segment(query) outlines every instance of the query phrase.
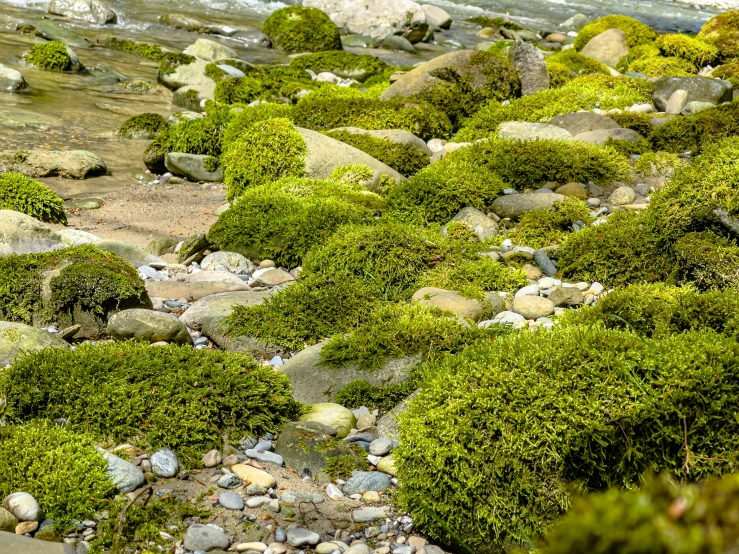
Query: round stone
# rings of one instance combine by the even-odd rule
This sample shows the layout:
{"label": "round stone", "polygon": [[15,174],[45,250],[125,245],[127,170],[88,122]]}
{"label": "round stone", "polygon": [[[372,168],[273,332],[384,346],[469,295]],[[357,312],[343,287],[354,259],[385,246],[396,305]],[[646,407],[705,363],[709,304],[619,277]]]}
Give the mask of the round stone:
{"label": "round stone", "polygon": [[512,306],[512,311],[521,315],[527,319],[536,319],[540,317],[545,317],[554,313],[555,304],[549,299],[537,296],[521,296],[514,299]]}
{"label": "round stone", "polygon": [[153,472],[157,477],[170,478],[176,476],[179,470],[179,462],[175,453],[168,449],[163,449],[156,452],[152,455],[150,460]]}
{"label": "round stone", "polygon": [[28,521],[38,521],[40,512],[40,508],[36,500],[31,494],[24,492],[18,492],[10,495],[3,501],[3,507],[21,522]]}
{"label": "round stone", "polygon": [[236,493],[232,492],[223,492],[219,497],[219,503],[225,508],[231,510],[235,510],[239,511],[244,509],[244,501],[240,495]]}

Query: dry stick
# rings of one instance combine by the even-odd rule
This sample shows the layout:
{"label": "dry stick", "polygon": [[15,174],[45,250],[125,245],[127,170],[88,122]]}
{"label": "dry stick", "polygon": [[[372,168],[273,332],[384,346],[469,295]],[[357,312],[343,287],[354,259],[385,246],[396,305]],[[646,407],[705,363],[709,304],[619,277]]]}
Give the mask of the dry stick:
{"label": "dry stick", "polygon": [[688,444],[688,435],[686,419],[687,418],[683,417],[684,439],[684,447],[686,451],[686,455],[685,460],[683,468],[689,476],[690,472],[689,460],[690,458],[690,452]]}

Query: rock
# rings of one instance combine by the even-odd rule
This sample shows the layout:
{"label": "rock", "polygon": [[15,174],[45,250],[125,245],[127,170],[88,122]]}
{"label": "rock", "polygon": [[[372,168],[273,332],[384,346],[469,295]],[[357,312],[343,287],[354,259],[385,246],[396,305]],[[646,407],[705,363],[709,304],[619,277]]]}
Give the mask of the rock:
{"label": "rock", "polygon": [[432,287],[424,287],[414,293],[412,299],[423,305],[437,307],[443,310],[448,311],[459,317],[479,321],[482,316],[482,305],[480,301],[463,297],[458,292]]}
{"label": "rock", "polygon": [[224,475],[218,479],[217,484],[219,487],[227,489],[235,489],[243,486],[244,484],[241,478],[239,478],[236,474],[231,473]]}
{"label": "rock", "polygon": [[516,219],[528,211],[539,209],[550,209],[555,203],[563,201],[565,197],[562,195],[554,193],[548,194],[533,194],[526,193],[522,194],[517,194],[505,195],[498,198],[491,204],[491,211],[501,218],[507,218]]}
{"label": "rock", "polygon": [[391,410],[379,419],[376,426],[378,436],[383,437],[398,438],[398,417],[407,410],[408,404],[416,395],[419,391],[416,391],[407,398],[398,404]]}
{"label": "rock", "polygon": [[289,528],[287,532],[287,541],[292,547],[315,546],[320,542],[320,536],[319,534],[300,527]]}
{"label": "rock", "polygon": [[553,289],[548,298],[555,306],[560,307],[576,306],[583,303],[583,293],[576,287],[566,287],[558,286]]}
{"label": "rock", "polygon": [[684,110],[688,103],[688,92],[679,88],[671,94],[665,106],[665,112],[672,115],[678,115]]}
{"label": "rock", "polygon": [[295,278],[285,270],[277,268],[266,268],[255,271],[252,276],[252,279],[256,281],[258,285],[272,287],[295,281]]}
{"label": "rock", "polygon": [[512,311],[521,315],[527,319],[535,319],[548,316],[554,313],[555,306],[553,302],[546,298],[538,296],[527,296],[529,295],[515,298],[512,305]]}
{"label": "rock", "polygon": [[183,176],[192,181],[219,182],[223,180],[223,172],[219,169],[211,172],[205,168],[209,160],[216,162],[213,157],[209,156],[173,152],[168,154],[165,159],[165,165],[167,169],[176,175]]}
{"label": "rock", "polygon": [[543,273],[549,276],[554,276],[557,272],[557,268],[554,264],[549,258],[545,250],[536,250],[534,253],[534,259],[539,267],[542,269]]}
{"label": "rock", "polygon": [[388,50],[395,51],[399,51],[411,53],[415,53],[416,49],[410,41],[401,36],[392,35],[387,37],[383,40],[381,44],[381,48]]}
{"label": "rock", "polygon": [[325,469],[328,459],[332,457],[347,455],[357,456],[356,452],[352,449],[349,443],[335,440],[336,430],[321,423],[302,421],[300,422],[292,422],[284,425],[277,439],[275,451],[284,458],[285,464],[300,473],[307,469],[315,476],[319,474]]}
{"label": "rock", "polygon": [[[471,207],[465,207],[460,210],[452,219],[450,223],[458,223],[468,228],[477,236],[480,241],[485,241],[497,235],[499,229],[497,223],[478,209]],[[446,237],[447,231],[447,225],[442,230],[442,235]]]}
{"label": "rock", "polygon": [[0,508],[0,531],[13,533],[15,529],[19,522],[17,518],[10,512],[4,508]]}
{"label": "rock", "polygon": [[205,84],[203,85],[187,85],[175,90],[172,99],[173,104],[186,110],[194,112],[199,112],[202,110],[203,102],[207,100],[214,100],[215,84]]}
{"label": "rock", "polygon": [[355,523],[366,523],[378,520],[385,519],[387,516],[385,509],[377,507],[363,507],[353,511],[352,518]]}
{"label": "rock", "polygon": [[159,20],[162,24],[170,26],[175,28],[197,33],[202,34],[217,34],[225,36],[231,36],[238,30],[227,27],[209,24],[188,16],[178,13],[169,13],[159,16]]}
{"label": "rock", "polygon": [[356,418],[352,412],[346,408],[338,404],[325,402],[309,405],[308,412],[299,418],[300,421],[307,421],[321,423],[330,427],[336,431],[336,438],[343,438],[347,436],[352,428],[356,426]]}
{"label": "rock", "polygon": [[446,11],[439,7],[429,4],[422,4],[422,8],[425,14],[428,25],[435,25],[443,29],[450,29],[452,22],[452,18]]}
{"label": "rock", "polygon": [[[325,490],[327,497],[332,500],[343,500],[344,496],[341,490],[333,483],[329,483]],[[0,522],[2,521],[0,515]],[[1,530],[1,523],[0,528]]]}
{"label": "rock", "polygon": [[160,71],[157,76],[158,82],[171,90],[176,90],[186,86],[195,86],[204,85],[215,86],[215,82],[211,78],[206,76],[205,73],[208,62],[196,59],[194,62],[177,66],[172,73],[163,73]]}
{"label": "rock", "polygon": [[549,121],[549,124],[561,127],[569,132],[574,136],[587,132],[602,129],[617,129],[621,126],[610,118],[603,115],[597,114],[590,112],[575,112],[556,116]]}
{"label": "rock", "polygon": [[579,183],[572,182],[559,187],[555,189],[555,193],[565,196],[573,198],[578,198],[584,200],[588,198],[588,194],[587,190]]}
{"label": "rock", "polygon": [[149,253],[155,256],[160,256],[166,253],[173,253],[176,245],[178,241],[170,237],[162,236],[151,240],[144,250]]}
{"label": "rock", "polygon": [[21,535],[33,533],[38,528],[39,524],[37,521],[24,521],[26,522],[21,522],[16,526],[15,531],[16,534]]}
{"label": "rock", "polygon": [[183,345],[192,344],[192,339],[184,323],[174,315],[146,309],[130,309],[118,312],[112,315],[108,322],[108,330],[111,336],[117,340],[137,339],[153,343],[161,341]]}
{"label": "rock", "polygon": [[280,495],[279,500],[281,504],[294,505],[303,502],[310,502],[314,504],[319,504],[325,502],[324,498],[321,494],[315,493],[306,493],[290,491],[286,491]]}
{"label": "rock", "polygon": [[343,488],[344,495],[360,494],[369,491],[374,491],[381,492],[389,489],[391,485],[391,479],[389,475],[381,472],[355,471],[351,477],[347,481]]}
{"label": "rock", "polygon": [[59,25],[56,21],[49,19],[39,19],[29,22],[35,29],[35,35],[43,38],[60,42],[71,47],[89,47],[89,43],[80,35]]}
{"label": "rock", "polygon": [[597,60],[610,67],[615,67],[621,59],[629,54],[629,46],[624,32],[619,29],[612,28],[601,33],[590,40],[581,51],[581,55]]}
{"label": "rock", "polygon": [[715,105],[710,102],[694,101],[690,101],[682,111],[680,115],[693,115],[698,113],[715,107]]}
{"label": "rock", "polygon": [[150,266],[159,269],[164,268],[168,263],[161,258],[154,256],[143,250],[128,244],[124,242],[112,240],[103,240],[96,243],[96,246],[103,251],[110,252],[119,256],[127,261],[132,265],[137,268],[144,266]]}
{"label": "rock", "polygon": [[14,533],[0,531],[0,552],[10,554],[75,554],[75,548],[68,544],[52,542],[30,538]]}
{"label": "rock", "polygon": [[245,274],[252,274],[255,269],[254,264],[244,256],[238,253],[223,251],[218,251],[208,255],[200,262],[200,266],[204,271],[215,270],[218,266],[222,266],[231,272],[236,272],[237,269],[241,268]]}
{"label": "rock", "polygon": [[[251,291],[246,283],[233,274],[222,272],[208,271],[194,274],[188,274],[183,280],[153,281],[146,280],[145,284],[149,296],[172,299],[184,298],[188,301],[194,301],[217,294],[241,291]],[[229,314],[234,304],[229,301]],[[214,307],[214,311],[218,311],[224,307],[221,305],[219,309]],[[206,278],[215,274],[215,278],[209,279]],[[223,336],[221,340],[227,341],[227,337]],[[202,317],[210,319],[207,315],[203,314]],[[223,316],[219,322],[227,317]]]}
{"label": "rock", "polygon": [[6,169],[18,172],[33,178],[53,177],[57,176],[72,179],[81,179],[107,173],[107,166],[100,156],[92,152],[80,150],[57,151],[45,150],[26,150],[18,153],[6,152],[0,152],[0,162],[7,163]]}
{"label": "rock", "polygon": [[184,53],[206,62],[214,62],[226,59],[238,57],[237,52],[231,48],[212,40],[198,38],[196,42],[185,49]]}
{"label": "rock", "polygon": [[333,130],[344,131],[354,134],[364,134],[376,138],[399,144],[403,144],[414,147],[421,153],[430,157],[432,152],[423,140],[408,131],[397,129],[375,130],[366,130],[354,127],[342,127]]}
{"label": "rock", "polygon": [[22,213],[10,210],[0,210],[0,256],[15,254],[23,254],[45,252],[67,247],[61,236],[44,223]]}
{"label": "rock", "polygon": [[625,128],[618,128],[614,129],[600,129],[579,134],[574,137],[574,141],[585,142],[595,144],[603,145],[610,139],[627,141],[632,143],[636,143],[644,138],[641,134],[631,129]]}
{"label": "rock", "polygon": [[38,521],[40,513],[40,508],[36,500],[31,494],[24,492],[17,492],[11,494],[4,499],[3,504],[3,508],[12,514],[19,522],[26,522],[30,521],[34,522]]}
{"label": "rock", "polygon": [[222,462],[222,457],[219,451],[214,449],[208,452],[203,456],[202,461],[204,468],[210,468],[216,467]]}
{"label": "rock", "polygon": [[0,91],[13,92],[26,89],[28,85],[23,76],[20,72],[12,68],[0,64]]}
{"label": "rock", "polygon": [[48,12],[52,14],[64,16],[73,19],[81,20],[99,25],[116,23],[117,19],[116,13],[100,0],[51,0],[48,7]]}
{"label": "rock", "polygon": [[665,111],[667,103],[674,92],[678,90],[685,90],[688,96],[687,102],[695,101],[708,102],[715,104],[731,101],[733,96],[733,88],[730,82],[722,80],[696,76],[697,77],[664,77],[657,79],[654,84],[653,102],[658,111]]}
{"label": "rock", "polygon": [[393,476],[397,476],[397,470],[394,459],[392,455],[383,457],[376,465],[377,470],[383,473]]}
{"label": "rock", "polygon": [[161,449],[152,454],[150,460],[153,472],[157,477],[168,478],[176,476],[179,471],[180,466],[179,461],[175,453],[168,449]]}
{"label": "rock", "polygon": [[613,205],[624,205],[633,203],[636,198],[636,193],[631,187],[627,186],[621,186],[612,192],[608,199],[608,202]]}
{"label": "rock", "polygon": [[245,505],[243,498],[239,494],[231,492],[225,492],[220,494],[219,499],[220,505],[227,509],[232,510],[243,510]]}
{"label": "rock", "polygon": [[522,41],[517,41],[511,46],[509,57],[514,66],[518,68],[521,82],[521,93],[523,96],[532,94],[540,90],[545,90],[550,88],[550,79],[542,50],[533,45]]}
{"label": "rock", "polygon": [[208,552],[218,549],[226,549],[230,546],[230,541],[223,531],[214,525],[194,524],[188,528],[184,538],[184,548],[188,550]]}
{"label": "rock", "polygon": [[558,126],[541,123],[521,122],[511,121],[500,124],[497,131],[497,138],[509,140],[518,140],[525,141],[541,139],[548,140],[571,140],[572,136],[568,131]]}
{"label": "rock", "polygon": [[103,455],[107,463],[106,474],[115,485],[120,493],[128,493],[142,486],[146,483],[146,479],[142,470],[137,466],[121,458],[98,447],[95,448]]}
{"label": "rock", "polygon": [[35,352],[50,347],[56,347],[65,348],[69,347],[68,343],[58,336],[41,329],[18,323],[0,321],[0,368],[10,364],[17,358],[26,353]]}
{"label": "rock", "polygon": [[268,489],[276,486],[277,484],[273,476],[265,471],[258,469],[246,464],[237,464],[231,467],[232,473],[234,473],[246,483],[258,485]]}
{"label": "rock", "polygon": [[260,450],[256,449],[247,449],[245,452],[246,456],[252,459],[255,459],[261,462],[274,464],[281,467],[284,462],[282,456],[273,452]]}
{"label": "rock", "polygon": [[384,456],[388,454],[393,448],[393,440],[385,437],[386,438],[380,438],[373,441],[370,444],[369,450],[370,454],[377,456]]}

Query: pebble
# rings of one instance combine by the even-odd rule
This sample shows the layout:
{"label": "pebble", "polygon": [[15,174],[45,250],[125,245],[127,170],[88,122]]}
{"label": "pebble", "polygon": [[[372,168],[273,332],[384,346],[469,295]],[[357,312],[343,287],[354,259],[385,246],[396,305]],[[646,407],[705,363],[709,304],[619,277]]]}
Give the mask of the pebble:
{"label": "pebble", "polygon": [[229,489],[234,489],[243,486],[243,481],[236,475],[232,473],[223,476],[218,479],[217,484],[220,488]]}
{"label": "pebble", "polygon": [[231,492],[223,492],[219,497],[219,501],[220,505],[227,509],[231,510],[235,510],[239,511],[244,509],[245,504],[243,498],[239,494]]}
{"label": "pebble", "polygon": [[359,433],[357,434],[349,435],[342,440],[349,442],[361,442],[359,441],[371,443],[376,437],[371,433]]}
{"label": "pebble", "polygon": [[280,543],[284,543],[287,541],[287,537],[285,532],[282,528],[278,528],[275,532],[275,539],[274,537],[275,542]]}
{"label": "pebble", "polygon": [[292,528],[287,531],[287,541],[292,547],[313,546],[318,544],[320,540],[320,535],[304,528],[296,527],[297,528]]}
{"label": "pebble", "polygon": [[390,488],[390,477],[386,474],[379,472],[356,471],[347,481],[344,487],[344,493],[348,494],[363,493],[370,490],[379,491],[383,491]]}
{"label": "pebble", "polygon": [[40,508],[36,500],[31,494],[24,492],[16,492],[8,496],[3,503],[3,507],[12,514],[19,522],[32,521],[38,521],[40,513]]}
{"label": "pebble", "polygon": [[306,493],[287,491],[280,496],[280,502],[287,504],[296,504],[302,502],[311,502],[315,504],[319,504],[325,501],[323,495],[316,493]]}
{"label": "pebble", "polygon": [[365,507],[354,510],[352,514],[352,518],[355,523],[365,523],[378,520],[385,518],[387,514],[383,508],[373,507]]}
{"label": "pebble", "polygon": [[339,488],[339,487],[332,483],[329,483],[326,488],[326,494],[329,499],[336,500],[340,500],[344,498],[344,494]]}
{"label": "pebble", "polygon": [[368,503],[372,503],[379,502],[380,500],[380,496],[378,492],[374,491],[368,491],[363,494],[363,501]]}
{"label": "pebble", "polygon": [[370,462],[372,465],[377,466],[377,465],[382,458],[381,456],[377,456],[371,454],[367,456],[367,458]]}
{"label": "pebble", "polygon": [[252,496],[260,496],[268,494],[268,489],[259,485],[255,484],[250,484],[246,489],[247,495]]}
{"label": "pebble", "polygon": [[187,550],[207,552],[215,549],[225,549],[229,547],[230,543],[229,539],[221,529],[213,525],[193,524],[188,529],[184,538],[184,546]]}
{"label": "pebble", "polygon": [[541,269],[545,275],[550,276],[554,276],[557,272],[557,266],[553,263],[544,250],[536,250],[534,253],[534,259],[537,264]]}
{"label": "pebble", "polygon": [[179,462],[175,453],[168,449],[163,449],[155,452],[150,459],[153,473],[158,477],[169,478],[174,477],[179,472]]}
{"label": "pebble", "polygon": [[345,554],[371,554],[370,548],[365,544],[357,544],[350,547],[349,549],[345,551]]}
{"label": "pebble", "polygon": [[269,504],[272,500],[271,498],[262,496],[255,496],[247,499],[246,502],[246,506],[250,508],[257,508],[261,507],[266,504]]}
{"label": "pebble", "polygon": [[252,459],[255,459],[262,462],[269,463],[277,465],[281,467],[284,463],[283,457],[280,455],[269,451],[265,451],[256,449],[250,449],[245,451],[246,456]]}
{"label": "pebble", "polygon": [[392,439],[388,438],[382,438],[374,440],[370,443],[369,448],[369,452],[374,456],[378,456],[382,457],[389,453],[393,448],[393,443]]}
{"label": "pebble", "polygon": [[239,552],[254,551],[263,553],[268,549],[267,545],[261,542],[251,542],[247,543],[239,543],[234,547],[235,551]]}
{"label": "pebble", "polygon": [[15,529],[15,533],[19,535],[35,532],[39,525],[37,521],[23,521],[18,523]]}
{"label": "pebble", "polygon": [[217,466],[221,463],[222,459],[220,452],[217,450],[211,450],[204,455],[202,459],[203,466],[207,468],[212,468]]}
{"label": "pebble", "polygon": [[515,298],[519,298],[525,296],[539,296],[540,288],[539,284],[533,284],[523,287],[516,292],[514,296]]}
{"label": "pebble", "polygon": [[236,464],[230,469],[246,482],[253,483],[266,488],[271,488],[276,486],[276,482],[273,476],[264,471],[245,464]]}

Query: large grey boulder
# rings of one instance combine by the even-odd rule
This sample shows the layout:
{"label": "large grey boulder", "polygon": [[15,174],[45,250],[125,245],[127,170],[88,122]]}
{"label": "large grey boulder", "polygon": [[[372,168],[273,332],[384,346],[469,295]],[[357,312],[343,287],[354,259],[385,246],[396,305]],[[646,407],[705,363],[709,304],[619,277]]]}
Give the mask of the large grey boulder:
{"label": "large grey boulder", "polygon": [[192,181],[219,182],[223,180],[223,172],[219,168],[214,171],[208,171],[206,165],[208,160],[215,160],[210,156],[185,153],[172,152],[167,154],[165,161],[166,168],[175,175],[183,176]]}
{"label": "large grey boulder", "polygon": [[417,395],[421,391],[418,389],[407,398],[399,403],[391,410],[379,419],[376,426],[378,436],[381,437],[399,438],[399,428],[398,419],[408,408],[410,403]]}
{"label": "large grey boulder", "polygon": [[594,59],[610,67],[615,67],[621,59],[629,54],[629,46],[624,32],[618,29],[613,28],[607,30],[591,39],[582,50],[581,54],[592,59]]}
{"label": "large grey boulder", "polygon": [[192,56],[200,60],[208,62],[213,62],[237,57],[236,51],[229,47],[209,39],[198,38],[196,42],[185,49],[184,53]]}
{"label": "large grey boulder", "polygon": [[96,24],[111,24],[116,23],[117,19],[116,13],[103,2],[100,0],[51,0],[48,7],[48,12],[52,14],[59,15]]}
{"label": "large grey boulder", "polygon": [[75,554],[75,548],[69,544],[50,542],[36,539],[4,531],[0,531],[0,552],[10,554]]}
{"label": "large grey boulder", "polygon": [[539,209],[548,209],[554,206],[555,203],[563,201],[565,196],[555,193],[540,194],[532,193],[525,193],[523,194],[514,194],[502,196],[496,199],[491,206],[492,211],[501,218],[507,218],[516,219],[528,211]]}
{"label": "large grey boulder", "polygon": [[626,128],[619,128],[615,129],[599,129],[582,133],[572,139],[579,142],[584,142],[601,145],[605,144],[609,139],[625,141],[635,143],[645,138],[636,131]]}
{"label": "large grey boulder", "polygon": [[509,56],[512,63],[519,71],[522,95],[529,95],[541,90],[549,89],[550,85],[550,78],[544,58],[542,50],[532,44],[522,41],[518,41],[511,46]]}
{"label": "large grey boulder", "polygon": [[26,89],[28,85],[23,76],[20,72],[12,68],[0,64],[0,91],[13,92]]}
{"label": "large grey boulder", "polygon": [[133,339],[142,340],[152,343],[163,341],[183,345],[192,343],[192,339],[184,323],[175,316],[171,314],[145,309],[128,309],[113,314],[108,321],[108,331],[112,337],[118,340],[124,340]]}
{"label": "large grey boulder", "polygon": [[167,262],[161,258],[154,256],[143,250],[121,241],[111,240],[102,240],[94,244],[99,248],[104,251],[110,252],[119,256],[127,261],[132,265],[137,268],[144,266],[150,266],[160,269],[166,266]]}
{"label": "large grey boulder", "polygon": [[195,61],[189,64],[178,65],[172,73],[163,73],[160,71],[157,76],[158,82],[171,90],[176,90],[186,86],[191,86],[206,85],[215,86],[215,81],[205,75],[206,66],[210,63],[203,60],[196,59]]}
{"label": "large grey boulder", "polygon": [[654,104],[658,111],[665,111],[668,101],[674,92],[678,90],[685,90],[688,95],[687,101],[709,102],[715,104],[732,101],[733,95],[733,87],[730,82],[722,80],[696,76],[697,77],[665,77],[658,79],[654,82],[654,89],[653,98]]}
{"label": "large grey boulder", "polygon": [[384,140],[398,144],[404,144],[413,147],[421,153],[430,157],[433,154],[424,141],[412,133],[408,131],[397,129],[373,130],[366,130],[354,127],[342,127],[333,130],[338,131],[343,131],[354,134],[361,134]]}
{"label": "large grey boulder", "polygon": [[571,140],[572,136],[568,131],[558,126],[543,123],[510,121],[499,124],[496,137],[500,139],[525,141],[534,140]]}
{"label": "large grey boulder", "polygon": [[107,166],[100,156],[92,152],[80,150],[57,151],[37,150],[25,150],[18,152],[0,152],[0,162],[9,170],[16,171],[30,177],[38,178],[59,176],[64,178],[79,179],[107,173]]}
{"label": "large grey boulder", "polygon": [[59,336],[40,329],[19,323],[0,321],[0,367],[10,364],[18,357],[26,353],[33,352],[50,347],[58,347],[65,348],[69,347],[68,343]]}
{"label": "large grey boulder", "polygon": [[590,112],[585,111],[581,112],[575,112],[556,116],[549,121],[549,124],[558,126],[568,131],[571,135],[575,136],[586,132],[604,129],[617,129],[621,126],[612,119],[602,115]]}
{"label": "large grey boulder", "polygon": [[10,210],[0,210],[0,256],[15,254],[23,254],[44,252],[61,249],[66,246],[61,236],[44,223],[22,213]]}
{"label": "large grey boulder", "polygon": [[119,457],[96,446],[95,448],[101,453],[107,462],[106,473],[107,475],[121,493],[128,493],[142,486],[146,483],[146,479],[141,469],[137,466]]}

